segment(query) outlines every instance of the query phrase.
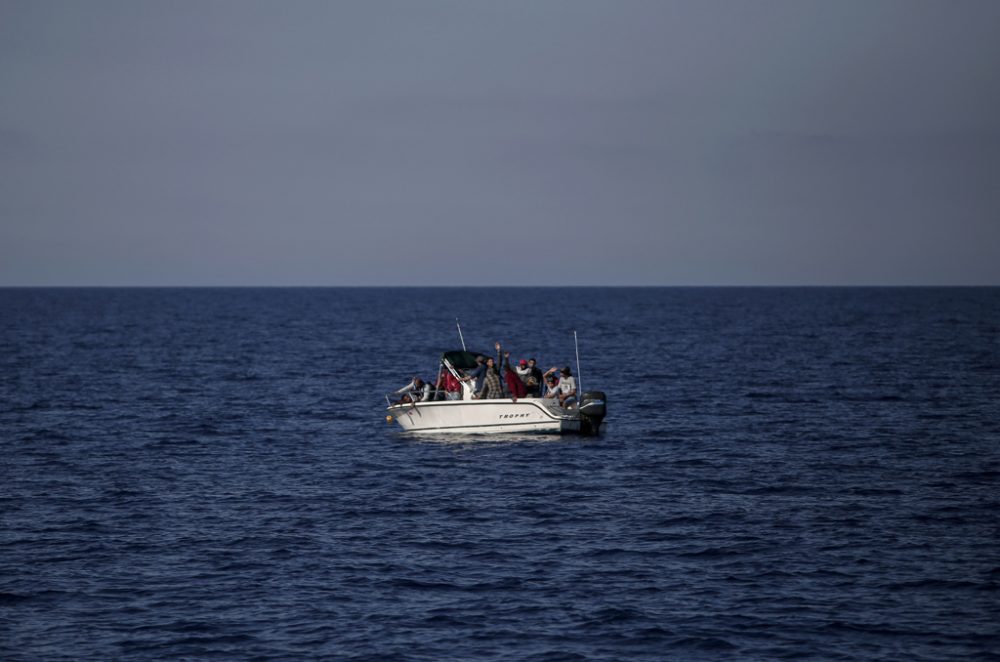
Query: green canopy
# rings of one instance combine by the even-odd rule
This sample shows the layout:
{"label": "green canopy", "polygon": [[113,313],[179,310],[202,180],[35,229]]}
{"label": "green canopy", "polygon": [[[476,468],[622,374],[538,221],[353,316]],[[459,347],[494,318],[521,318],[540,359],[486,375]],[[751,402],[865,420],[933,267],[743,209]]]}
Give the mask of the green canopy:
{"label": "green canopy", "polygon": [[464,370],[474,369],[477,365],[475,360],[477,356],[482,356],[486,357],[490,355],[458,350],[446,352],[442,355],[442,361],[447,360],[455,369]]}

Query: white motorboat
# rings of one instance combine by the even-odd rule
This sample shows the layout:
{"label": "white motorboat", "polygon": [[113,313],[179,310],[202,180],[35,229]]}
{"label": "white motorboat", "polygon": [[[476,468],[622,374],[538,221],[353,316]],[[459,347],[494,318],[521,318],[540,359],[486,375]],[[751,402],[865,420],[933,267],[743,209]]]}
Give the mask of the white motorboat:
{"label": "white motorboat", "polygon": [[[507,433],[575,433],[586,435],[599,435],[606,412],[605,393],[596,391],[581,393],[575,402],[563,408],[555,398],[522,398],[474,399],[471,382],[462,381],[460,399],[436,399],[390,404],[387,409],[387,422],[397,422],[406,432],[484,434]],[[476,354],[463,351],[445,352],[441,359],[442,368],[461,380],[460,371],[474,368]]]}

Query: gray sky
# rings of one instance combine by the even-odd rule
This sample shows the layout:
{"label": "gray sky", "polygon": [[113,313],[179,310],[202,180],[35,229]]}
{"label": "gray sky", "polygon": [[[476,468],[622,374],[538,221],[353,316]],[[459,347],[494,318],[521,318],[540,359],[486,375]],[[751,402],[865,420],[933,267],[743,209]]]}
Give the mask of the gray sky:
{"label": "gray sky", "polygon": [[456,2],[407,1],[0,1],[0,285],[509,285],[1000,284],[1000,2],[892,0]]}

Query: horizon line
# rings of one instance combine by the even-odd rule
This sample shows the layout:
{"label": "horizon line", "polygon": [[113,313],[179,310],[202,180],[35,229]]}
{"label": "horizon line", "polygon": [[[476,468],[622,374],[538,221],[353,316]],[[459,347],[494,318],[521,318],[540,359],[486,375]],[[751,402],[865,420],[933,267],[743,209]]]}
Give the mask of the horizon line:
{"label": "horizon line", "polygon": [[854,289],[892,288],[896,289],[913,288],[998,288],[1000,284],[930,284],[680,284],[626,284],[604,285],[591,284],[571,285],[411,285],[407,284],[381,285],[356,284],[352,285],[282,285],[262,284],[218,285],[211,284],[165,285],[161,284],[149,285],[94,284],[72,285],[8,285],[0,284],[0,289],[714,289],[752,289],[822,289],[827,288]]}

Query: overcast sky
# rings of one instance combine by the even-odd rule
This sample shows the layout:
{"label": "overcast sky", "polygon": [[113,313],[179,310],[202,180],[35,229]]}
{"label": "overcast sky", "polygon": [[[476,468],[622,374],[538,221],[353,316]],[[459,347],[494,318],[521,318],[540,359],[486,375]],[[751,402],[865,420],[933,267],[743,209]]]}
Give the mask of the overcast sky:
{"label": "overcast sky", "polygon": [[0,285],[635,285],[1000,284],[1000,0],[835,0],[422,2],[418,1],[0,1]]}

